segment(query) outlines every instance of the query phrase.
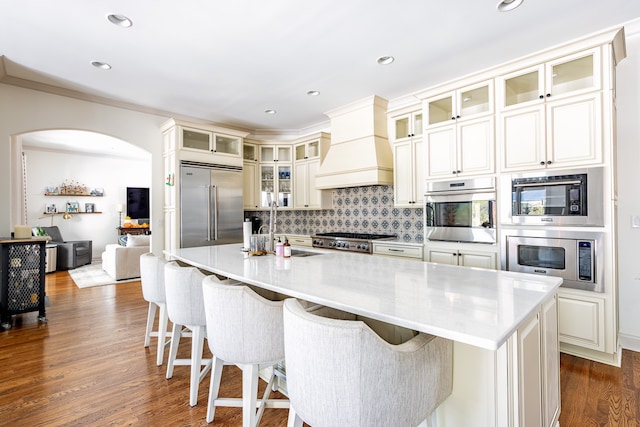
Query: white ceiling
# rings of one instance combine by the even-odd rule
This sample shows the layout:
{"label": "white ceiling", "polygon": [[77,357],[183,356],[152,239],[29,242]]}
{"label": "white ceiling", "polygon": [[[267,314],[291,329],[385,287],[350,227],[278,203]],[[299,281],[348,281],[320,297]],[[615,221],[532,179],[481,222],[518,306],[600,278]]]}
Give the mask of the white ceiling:
{"label": "white ceiling", "polygon": [[[497,0],[436,1],[432,0],[232,0],[113,0],[107,1],[91,0],[2,0],[0,16],[0,55],[5,55],[5,83],[16,77],[127,102],[181,116],[249,130],[302,130],[327,122],[324,112],[374,94],[392,101],[424,88],[640,17],[640,0],[526,0],[520,8],[506,14],[496,11]],[[126,15],[134,22],[131,28],[116,27],[105,18],[112,13]],[[380,67],[375,61],[381,55],[394,55],[395,63]],[[90,66],[92,60],[107,62],[114,68],[107,71]],[[317,98],[305,95],[310,89],[322,92]],[[265,108],[278,110],[276,115],[264,114]]]}

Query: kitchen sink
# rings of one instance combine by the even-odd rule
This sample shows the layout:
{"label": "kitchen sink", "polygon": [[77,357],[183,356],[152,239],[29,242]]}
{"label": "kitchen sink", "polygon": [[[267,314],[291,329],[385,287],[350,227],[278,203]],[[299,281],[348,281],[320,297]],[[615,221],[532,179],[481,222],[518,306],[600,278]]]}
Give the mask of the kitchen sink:
{"label": "kitchen sink", "polygon": [[294,257],[305,257],[310,256],[321,255],[321,253],[308,251],[293,249],[291,251],[291,256]]}

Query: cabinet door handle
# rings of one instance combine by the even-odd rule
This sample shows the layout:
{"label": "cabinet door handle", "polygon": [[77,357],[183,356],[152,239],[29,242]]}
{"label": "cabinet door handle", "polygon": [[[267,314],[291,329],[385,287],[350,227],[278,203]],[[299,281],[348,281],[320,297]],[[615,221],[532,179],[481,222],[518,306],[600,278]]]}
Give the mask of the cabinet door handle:
{"label": "cabinet door handle", "polygon": [[549,165],[553,162],[549,160],[547,162],[548,166]]}
{"label": "cabinet door handle", "polygon": [[545,163],[546,162],[542,161],[541,160],[540,165],[545,165]]}
{"label": "cabinet door handle", "polygon": [[397,249],[389,248],[388,251],[393,252],[399,252],[403,253],[405,251],[401,249]]}
{"label": "cabinet door handle", "polygon": [[544,95],[539,95],[540,100],[541,99],[544,99]]}
{"label": "cabinet door handle", "polygon": [[548,93],[547,92],[546,97],[550,97],[551,95],[552,94]]}

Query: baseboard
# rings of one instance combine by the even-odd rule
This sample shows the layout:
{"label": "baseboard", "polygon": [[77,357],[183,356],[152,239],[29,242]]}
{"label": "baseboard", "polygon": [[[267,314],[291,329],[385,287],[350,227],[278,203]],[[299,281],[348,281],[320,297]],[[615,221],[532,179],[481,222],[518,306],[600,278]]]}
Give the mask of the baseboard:
{"label": "baseboard", "polygon": [[640,352],[640,336],[630,335],[632,334],[627,334],[619,333],[619,342],[622,348],[625,349]]}
{"label": "baseboard", "polygon": [[618,348],[617,352],[612,354],[589,349],[588,349],[574,345],[561,342],[560,345],[560,352],[602,363],[618,367],[621,367],[621,348]]}

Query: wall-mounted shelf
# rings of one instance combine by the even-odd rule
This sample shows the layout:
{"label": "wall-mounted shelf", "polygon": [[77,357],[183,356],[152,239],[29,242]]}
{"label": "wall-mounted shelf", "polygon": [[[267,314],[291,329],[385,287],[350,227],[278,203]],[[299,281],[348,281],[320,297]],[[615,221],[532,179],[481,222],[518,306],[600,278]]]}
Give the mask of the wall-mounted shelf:
{"label": "wall-mounted shelf", "polygon": [[103,197],[103,195],[93,194],[88,194],[62,193],[45,193],[44,196],[54,196],[75,197]]}
{"label": "wall-mounted shelf", "polygon": [[62,215],[67,213],[72,215],[83,214],[102,214],[102,212],[54,212],[56,213],[49,212],[45,212],[42,214],[47,215]]}

